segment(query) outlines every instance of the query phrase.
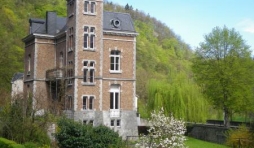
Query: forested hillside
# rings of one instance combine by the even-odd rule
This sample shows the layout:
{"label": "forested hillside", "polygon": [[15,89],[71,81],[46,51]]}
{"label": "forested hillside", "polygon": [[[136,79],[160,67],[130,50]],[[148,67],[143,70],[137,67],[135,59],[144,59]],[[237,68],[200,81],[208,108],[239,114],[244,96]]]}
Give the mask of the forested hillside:
{"label": "forested hillside", "polygon": [[[167,26],[161,22],[145,13],[129,5],[122,6],[106,1],[103,10],[108,11],[123,12],[130,13],[134,21],[136,30],[139,34],[137,38],[137,94],[139,98],[139,111],[143,117],[148,117],[148,113],[152,110],[164,107],[166,113],[173,113],[177,118],[181,117],[188,121],[204,121],[207,116],[206,114],[207,104],[202,95],[200,89],[193,80],[192,76],[190,59],[191,59],[193,55],[191,50],[188,45],[185,43]],[[23,72],[23,61],[24,45],[21,40],[28,32],[28,20],[30,17],[45,18],[45,11],[57,11],[58,15],[65,16],[66,12],[65,0],[1,0],[0,5],[0,48],[1,52],[0,67],[0,88],[9,91],[11,78],[15,72]]]}

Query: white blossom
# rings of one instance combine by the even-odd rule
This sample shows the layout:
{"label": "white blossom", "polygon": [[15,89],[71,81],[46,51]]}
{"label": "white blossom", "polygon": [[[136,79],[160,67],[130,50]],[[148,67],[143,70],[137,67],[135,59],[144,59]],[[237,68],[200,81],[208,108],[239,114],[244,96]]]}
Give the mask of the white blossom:
{"label": "white blossom", "polygon": [[164,112],[163,107],[159,112],[153,111],[151,114],[151,120],[150,118],[149,122],[151,125],[148,131],[150,133],[146,136],[141,137],[141,145],[149,146],[156,148],[156,147],[167,148],[185,148],[184,142],[186,139],[184,135],[186,131],[185,125],[184,121],[175,119],[174,118],[172,114],[169,118],[164,115]]}

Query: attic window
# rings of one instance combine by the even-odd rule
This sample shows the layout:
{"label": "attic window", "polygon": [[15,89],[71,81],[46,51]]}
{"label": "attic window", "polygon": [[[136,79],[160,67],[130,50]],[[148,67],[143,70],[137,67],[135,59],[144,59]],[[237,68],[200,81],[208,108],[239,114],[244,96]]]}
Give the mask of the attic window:
{"label": "attic window", "polygon": [[120,26],[121,25],[119,20],[115,19],[111,20],[111,26],[112,24],[114,28],[119,28]]}

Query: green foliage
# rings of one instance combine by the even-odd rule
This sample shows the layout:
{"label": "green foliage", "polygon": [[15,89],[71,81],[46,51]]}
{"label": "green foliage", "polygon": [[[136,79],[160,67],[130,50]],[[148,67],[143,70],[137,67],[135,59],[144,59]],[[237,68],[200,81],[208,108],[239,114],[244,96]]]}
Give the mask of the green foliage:
{"label": "green foliage", "polygon": [[32,17],[36,17],[45,18],[45,11],[57,11],[58,15],[62,16],[66,16],[66,1],[60,0],[28,0],[1,0],[0,11],[1,16],[0,21],[0,51],[1,49],[0,55],[1,59],[0,60],[0,89],[4,89],[9,92],[11,87],[10,82],[12,77],[14,73],[23,71],[23,63],[24,45],[21,39],[25,37],[28,33],[29,25],[28,19]]}
{"label": "green foliage", "polygon": [[0,147],[3,148],[25,148],[25,147],[21,145],[16,143],[16,142],[3,138],[0,138]]}
{"label": "green foliage", "polygon": [[92,139],[93,139],[94,147],[99,148],[109,147],[113,148],[114,146],[114,148],[121,147],[123,145],[121,137],[119,137],[118,133],[117,133],[105,126],[99,125],[101,126],[95,127],[93,129],[93,134],[94,132]]}
{"label": "green foliage", "polygon": [[204,93],[209,100],[214,106],[217,109],[222,109],[225,114],[224,118],[226,122],[225,126],[229,126],[229,117],[232,112],[250,112],[253,108],[253,90],[254,74],[253,76],[254,65],[250,52],[248,44],[246,45],[239,33],[232,29],[231,30],[226,27],[222,28],[217,27],[212,30],[212,32],[205,36],[205,41],[200,44],[200,48],[196,49],[196,56],[193,60],[193,70],[196,79],[202,88]]}
{"label": "green foliage", "polygon": [[254,138],[253,133],[251,133],[247,127],[243,125],[241,126],[239,126],[238,129],[229,129],[227,133],[226,132],[227,139],[226,144],[229,146],[237,147],[248,148],[252,147],[254,144]]}
{"label": "green foliage", "polygon": [[122,146],[122,141],[118,134],[107,127],[103,126],[93,127],[90,125],[83,125],[82,123],[73,121],[73,120],[68,119],[64,118],[58,121],[58,126],[59,130],[56,134],[55,136],[58,142],[59,147],[62,148],[84,147],[91,148],[95,147],[99,148],[110,147],[114,148],[113,147],[117,148]]}
{"label": "green foliage", "polygon": [[136,46],[137,52],[137,94],[139,97],[139,112],[141,113],[141,117],[149,117],[148,113],[155,109],[163,107],[167,113],[173,113],[176,118],[183,118],[187,121],[193,121],[197,122],[204,121],[207,117],[207,110],[209,106],[205,100],[201,93],[201,89],[197,86],[195,81],[193,81],[190,58],[191,59],[193,54],[188,45],[181,40],[169,27],[152,17],[137,10],[125,10],[130,5],[126,5],[124,9],[122,6],[106,2],[103,8],[108,11],[117,11],[130,13],[134,21],[135,28],[138,33]]}
{"label": "green foliage", "polygon": [[[184,119],[185,121],[198,122],[205,122],[207,115],[208,110],[206,101],[203,97],[202,94],[197,91],[199,88],[195,83],[187,80],[184,80],[184,78],[179,78],[181,79],[173,81],[170,83],[157,81],[155,80],[150,80],[149,83],[149,90],[148,109],[150,110],[154,109],[158,110],[162,107],[163,107],[166,115],[170,115],[172,113],[174,117]],[[177,75],[180,76],[181,74]]]}
{"label": "green foliage", "polygon": [[35,114],[37,110],[31,108],[32,105],[30,100],[33,98],[29,98],[16,98],[17,100],[11,104],[6,104],[2,110],[0,114],[1,119],[5,119],[6,120],[1,120],[1,126],[0,130],[2,136],[8,139],[11,139],[19,143],[33,142],[38,144],[39,145],[50,144],[50,140],[47,134],[47,129],[49,121],[50,123],[50,118],[49,114],[45,113],[43,114],[45,115],[37,116],[33,115]]}

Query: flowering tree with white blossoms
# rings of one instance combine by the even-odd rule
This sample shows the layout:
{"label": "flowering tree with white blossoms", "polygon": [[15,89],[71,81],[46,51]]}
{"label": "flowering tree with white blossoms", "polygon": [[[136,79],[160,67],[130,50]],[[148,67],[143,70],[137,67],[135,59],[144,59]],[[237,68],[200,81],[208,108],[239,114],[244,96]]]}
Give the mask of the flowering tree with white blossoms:
{"label": "flowering tree with white blossoms", "polygon": [[186,129],[184,121],[175,119],[172,115],[169,117],[164,116],[164,112],[163,107],[159,112],[153,111],[151,114],[151,120],[150,118],[149,122],[151,125],[149,131],[148,129],[149,134],[146,136],[144,141],[146,146],[147,145],[152,147],[169,148],[185,148],[184,142],[186,139],[184,135],[186,131]]}

